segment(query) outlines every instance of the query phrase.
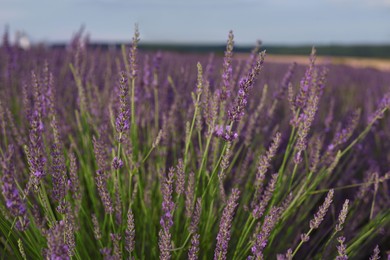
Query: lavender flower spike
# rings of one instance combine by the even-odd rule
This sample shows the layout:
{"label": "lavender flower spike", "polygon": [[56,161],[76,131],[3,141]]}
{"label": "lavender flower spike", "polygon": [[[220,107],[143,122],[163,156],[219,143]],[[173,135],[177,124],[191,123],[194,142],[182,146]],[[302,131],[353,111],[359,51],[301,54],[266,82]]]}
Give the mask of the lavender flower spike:
{"label": "lavender flower spike", "polygon": [[297,96],[295,101],[295,105],[297,108],[301,108],[305,107],[308,97],[309,88],[313,86],[313,82],[315,67],[316,51],[314,47],[313,46],[312,51],[310,57],[310,64],[305,73],[305,74],[300,83],[300,90],[298,96]]}
{"label": "lavender flower spike", "polygon": [[44,156],[44,152],[42,136],[43,126],[41,115],[36,109],[31,116],[30,127],[31,127],[29,135],[30,143],[28,147],[25,147],[25,151],[27,155],[27,159],[31,175],[29,182],[27,185],[27,189],[26,193],[30,192],[30,188],[33,188],[36,192],[38,189],[38,185],[40,181],[45,175],[45,170],[46,159]]}
{"label": "lavender flower spike", "polygon": [[338,232],[342,230],[343,226],[344,223],[348,212],[349,201],[350,200],[346,199],[343,205],[343,207],[338,217],[338,224],[336,226],[335,230]]}
{"label": "lavender flower spike", "polygon": [[240,120],[244,114],[244,109],[247,103],[247,99],[248,97],[249,91],[253,86],[256,78],[260,72],[263,66],[265,54],[265,50],[264,52],[259,53],[258,58],[256,64],[245,78],[241,79],[239,85],[238,95],[235,100],[234,105],[228,112],[229,119],[232,121],[240,121]]}
{"label": "lavender flower spike", "polygon": [[60,221],[53,225],[50,229],[46,234],[47,238],[48,249],[46,250],[45,251],[46,259],[62,259],[66,260],[70,258],[68,254],[69,248],[67,244],[65,243],[64,238],[66,226],[64,221]]}
{"label": "lavender flower spike", "polygon": [[[119,135],[121,136],[125,131],[129,129],[129,123],[130,111],[128,102],[129,88],[127,82],[127,78],[124,72],[121,72],[121,75],[119,83],[120,95],[119,93],[120,105],[120,110],[115,122],[116,129]],[[119,140],[120,143],[123,140]]]}
{"label": "lavender flower spike", "polygon": [[370,260],[379,260],[380,258],[380,251],[378,245],[377,245],[374,250],[373,253],[369,259]]}
{"label": "lavender flower spike", "polygon": [[196,260],[198,259],[199,245],[199,241],[200,235],[198,234],[194,234],[191,240],[191,246],[188,252],[188,259],[191,260]]}
{"label": "lavender flower spike", "polygon": [[62,154],[60,149],[61,145],[59,144],[54,143],[52,146],[51,151],[52,162],[51,163],[51,171],[53,187],[52,194],[54,200],[58,202],[62,202],[62,201],[65,197],[67,191],[66,178],[66,169],[65,160]]}
{"label": "lavender flower spike", "polygon": [[132,252],[135,248],[135,231],[134,216],[132,211],[130,207],[127,214],[127,227],[125,231],[125,239],[126,243],[125,245],[125,249],[131,254]]}
{"label": "lavender flower spike", "polygon": [[233,50],[234,40],[234,36],[232,31],[229,32],[229,37],[227,43],[224,60],[223,65],[222,81],[222,85],[221,89],[218,94],[221,101],[228,99],[230,96],[230,87],[232,76],[233,69],[232,68],[232,60]]}
{"label": "lavender flower spike", "polygon": [[333,199],[334,191],[332,188],[328,193],[323,204],[319,207],[319,209],[312,220],[310,222],[310,228],[313,229],[317,229],[323,220],[331,204]]}
{"label": "lavender flower spike", "polygon": [[96,187],[97,185],[99,195],[101,199],[106,213],[110,214],[113,213],[113,203],[108,190],[107,185],[107,181],[108,177],[103,170],[98,170],[96,173],[95,182],[96,180]]}
{"label": "lavender flower spike", "polygon": [[296,147],[297,151],[295,156],[294,161],[295,164],[299,164],[301,162],[302,158],[301,154],[307,147],[307,137],[309,133],[309,131],[313,122],[318,109],[319,100],[319,96],[315,93],[312,93],[310,97],[309,98],[308,103],[304,110],[303,114],[301,114],[301,124],[299,125],[298,132],[298,139],[296,145]]}
{"label": "lavender flower spike", "polygon": [[184,194],[185,184],[185,174],[183,160],[181,159],[180,158],[176,167],[176,173],[177,177],[176,184],[176,193],[180,196],[183,192]]}
{"label": "lavender flower spike", "polygon": [[27,210],[25,202],[21,197],[15,182],[14,175],[14,166],[10,161],[12,157],[13,153],[13,148],[11,145],[8,149],[10,154],[0,161],[1,166],[3,175],[1,179],[2,187],[2,193],[5,199],[7,209],[8,209],[13,217],[17,218],[16,227],[18,230],[23,231],[28,227],[29,221],[27,215]]}
{"label": "lavender flower spike", "polygon": [[160,221],[161,228],[159,232],[159,238],[160,260],[166,260],[171,258],[171,253],[170,251],[172,246],[171,243],[171,236],[170,229],[173,224],[173,213],[175,205],[172,198],[173,190],[174,168],[171,168],[168,173],[168,176],[166,177],[162,186],[162,193],[163,197],[162,208],[162,215]]}
{"label": "lavender flower spike", "polygon": [[251,250],[252,250],[252,253],[255,257],[255,259],[263,259],[263,251],[266,246],[268,242],[268,239],[270,235],[272,230],[276,224],[279,219],[280,215],[281,208],[277,207],[272,207],[269,213],[265,218],[261,230],[257,236],[256,237],[255,243]]}
{"label": "lavender flower spike", "polygon": [[214,260],[218,260],[221,259],[225,260],[227,255],[228,245],[231,236],[230,232],[235,210],[238,205],[238,201],[240,193],[238,189],[232,189],[232,193],[222,214],[222,216],[217,237],[217,244],[214,253]]}
{"label": "lavender flower spike", "polygon": [[338,240],[339,244],[337,247],[338,253],[338,257],[337,255],[336,260],[348,260],[348,256],[346,254],[346,247],[344,243],[345,241],[345,237],[340,237],[336,240]]}

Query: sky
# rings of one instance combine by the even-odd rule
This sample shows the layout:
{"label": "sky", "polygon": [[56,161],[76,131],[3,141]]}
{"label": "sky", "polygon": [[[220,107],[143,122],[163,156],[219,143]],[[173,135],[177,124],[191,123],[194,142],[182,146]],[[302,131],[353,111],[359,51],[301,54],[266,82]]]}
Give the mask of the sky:
{"label": "sky", "polygon": [[134,24],[138,22],[142,43],[183,43],[187,44],[212,43],[225,43],[229,30],[233,30],[236,44],[253,45],[258,40],[262,40],[264,44],[296,45],[301,44],[390,44],[390,0],[34,0],[0,0],[0,33],[4,32],[7,24],[12,35],[18,30],[23,31],[35,42],[59,42],[68,41],[83,24],[93,42],[130,42],[134,29]]}

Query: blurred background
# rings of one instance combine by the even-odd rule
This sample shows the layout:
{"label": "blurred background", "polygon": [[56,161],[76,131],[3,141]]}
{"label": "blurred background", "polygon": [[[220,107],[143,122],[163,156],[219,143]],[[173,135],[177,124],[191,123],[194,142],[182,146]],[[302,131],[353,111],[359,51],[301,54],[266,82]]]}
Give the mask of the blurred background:
{"label": "blurred background", "polygon": [[284,0],[63,0],[59,1],[45,0],[36,1],[26,0],[0,0],[0,29],[3,33],[8,28],[12,41],[16,41],[23,47],[28,47],[32,44],[41,43],[57,46],[67,43],[79,28],[83,28],[90,36],[90,43],[100,45],[110,45],[130,42],[134,29],[134,24],[138,23],[140,29],[142,47],[152,49],[169,49],[185,51],[223,51],[229,30],[234,30],[236,51],[249,51],[260,39],[270,54],[308,55],[312,45],[316,46],[320,55],[382,58],[390,58],[390,0],[296,0],[292,1]]}

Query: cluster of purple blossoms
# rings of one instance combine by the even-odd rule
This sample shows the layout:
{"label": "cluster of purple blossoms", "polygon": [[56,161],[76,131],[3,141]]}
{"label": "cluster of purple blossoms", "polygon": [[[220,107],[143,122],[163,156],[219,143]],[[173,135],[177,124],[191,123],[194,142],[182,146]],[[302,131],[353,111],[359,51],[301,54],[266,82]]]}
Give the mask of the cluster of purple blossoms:
{"label": "cluster of purple blossoms", "polygon": [[123,111],[125,112],[120,112],[117,118],[116,119],[115,124],[116,128],[119,133],[122,133],[128,130],[130,127],[129,119],[128,119],[130,114],[129,111]]}
{"label": "cluster of purple blossoms", "polygon": [[173,224],[173,213],[175,206],[172,197],[173,193],[174,169],[175,168],[170,168],[167,177],[166,177],[162,186],[162,193],[163,197],[162,206],[162,215],[160,221],[161,228],[159,232],[159,239],[160,259],[170,259],[171,253],[170,254],[171,246],[171,238],[170,229]]}
{"label": "cluster of purple blossoms", "polygon": [[222,86],[220,90],[218,92],[219,97],[221,101],[227,100],[230,96],[230,88],[233,70],[232,67],[232,59],[233,53],[234,39],[234,35],[232,31],[230,31],[229,34],[224,60],[223,65],[222,82]]}
{"label": "cluster of purple blossoms", "polygon": [[120,94],[119,93],[120,103],[120,110],[115,122],[116,129],[119,134],[121,134],[126,131],[130,128],[129,118],[130,116],[130,112],[129,108],[128,101],[129,88],[127,82],[127,77],[125,76],[125,72],[121,72],[121,76],[119,84]]}
{"label": "cluster of purple blossoms", "polygon": [[110,214],[113,213],[113,203],[109,193],[107,185],[107,181],[109,177],[107,173],[106,172],[108,169],[106,161],[107,160],[107,156],[105,150],[104,144],[99,140],[93,137],[93,140],[94,152],[98,167],[98,171],[97,169],[96,174],[95,180],[99,195],[101,199],[106,213]]}
{"label": "cluster of purple blossoms", "polygon": [[307,102],[307,106],[305,107],[303,112],[300,116],[299,121],[300,119],[300,123],[298,129],[298,137],[296,145],[296,149],[297,151],[295,155],[294,162],[295,164],[299,164],[302,160],[302,153],[307,147],[307,138],[311,127],[318,109],[319,100],[319,96],[313,91],[310,96]]}
{"label": "cluster of purple blossoms", "polygon": [[119,158],[115,156],[112,162],[112,165],[113,169],[117,170],[123,167],[124,164],[122,160]]}
{"label": "cluster of purple blossoms", "polygon": [[65,197],[67,191],[66,178],[66,167],[64,159],[59,148],[59,145],[55,144],[52,145],[52,150],[51,154],[52,158],[51,167],[51,171],[53,187],[52,193],[55,200],[59,202],[63,200]]}
{"label": "cluster of purple blossoms", "polygon": [[240,193],[238,189],[232,189],[232,193],[222,214],[222,217],[220,222],[219,231],[217,237],[217,244],[214,253],[214,260],[219,259],[226,259],[228,247],[228,244],[230,240],[231,234],[231,228],[235,211],[238,204],[239,195]]}
{"label": "cluster of purple blossoms", "polygon": [[274,98],[278,100],[281,100],[284,96],[292,79],[292,77],[294,73],[297,66],[297,62],[293,62],[289,67],[280,84],[280,87],[278,91],[274,94]]}
{"label": "cluster of purple blossoms", "polygon": [[267,207],[269,202],[272,198],[273,193],[276,187],[276,183],[278,178],[278,173],[276,173],[272,175],[272,178],[269,183],[261,199],[259,204],[254,207],[253,212],[253,216],[257,219],[261,218],[265,211]]}
{"label": "cluster of purple blossoms", "polygon": [[313,47],[310,58],[310,64],[305,73],[305,74],[300,83],[300,90],[295,100],[295,107],[298,108],[304,108],[306,104],[308,98],[308,94],[310,89],[313,85],[314,74],[315,72],[315,67],[316,51]]}
{"label": "cluster of purple blossoms", "polygon": [[310,228],[313,229],[317,229],[323,220],[333,200],[334,191],[332,188],[328,193],[323,204],[320,206],[317,212],[314,216],[314,217],[310,222]]}
{"label": "cluster of purple blossoms", "polygon": [[373,124],[376,120],[381,118],[385,115],[384,114],[385,111],[390,109],[390,92],[387,92],[380,101],[377,108],[368,118],[368,122],[369,124]]}
{"label": "cluster of purple blossoms", "polygon": [[252,69],[248,75],[240,80],[239,86],[238,95],[235,100],[233,107],[228,111],[228,116],[231,121],[235,122],[240,121],[240,120],[244,114],[244,108],[246,107],[249,91],[253,86],[256,78],[260,72],[263,66],[265,54],[265,50],[264,52],[259,53],[258,58],[256,64]]}
{"label": "cluster of purple blossoms", "polygon": [[46,158],[44,156],[44,150],[43,145],[42,134],[44,127],[42,122],[40,113],[38,111],[34,111],[31,118],[30,124],[31,128],[29,133],[30,145],[26,149],[27,158],[31,174],[31,177],[27,188],[28,192],[31,187],[37,190],[39,182],[46,175],[44,170],[46,162]]}
{"label": "cluster of purple blossoms", "polygon": [[337,255],[336,260],[348,260],[348,257],[346,253],[346,245],[344,244],[345,240],[345,237],[341,236],[342,237],[338,237],[337,240],[339,243],[338,247],[337,245],[338,257]]}
{"label": "cluster of purple blossoms", "polygon": [[66,227],[65,222],[61,220],[55,224],[48,230],[46,235],[47,239],[48,249],[45,250],[46,259],[61,259],[66,260],[70,259],[69,254],[69,246],[65,243],[65,239]]}
{"label": "cluster of purple blossoms", "polygon": [[216,137],[220,137],[225,140],[225,141],[230,142],[234,140],[238,137],[238,135],[237,133],[232,131],[230,126],[229,125],[224,128],[222,125],[218,125],[215,127],[214,134]]}
{"label": "cluster of purple blossoms", "polygon": [[130,207],[127,214],[127,226],[125,232],[125,248],[130,254],[135,248],[135,230],[134,215]]}
{"label": "cluster of purple blossoms", "polygon": [[137,23],[135,26],[135,28],[134,35],[132,41],[131,49],[129,54],[130,68],[131,73],[130,76],[133,81],[137,76],[138,72],[137,61],[137,50],[138,44],[140,40],[139,35],[140,37],[140,35]]}
{"label": "cluster of purple blossoms", "polygon": [[268,239],[274,227],[277,223],[280,217],[280,214],[282,209],[278,207],[272,207],[269,213],[265,218],[263,224],[259,233],[257,234],[254,246],[251,249],[252,253],[255,257],[255,259],[263,259],[263,251],[266,246],[268,242]]}
{"label": "cluster of purple blossoms", "polygon": [[27,210],[26,205],[24,201],[21,197],[14,178],[14,166],[10,161],[13,154],[13,148],[12,145],[9,149],[9,154],[7,157],[0,161],[2,170],[3,171],[3,175],[1,179],[2,185],[2,193],[4,197],[6,202],[6,206],[10,213],[12,217],[17,218],[16,227],[18,230],[23,231],[27,228],[29,224],[29,220],[27,217]]}
{"label": "cluster of purple blossoms", "polygon": [[107,181],[108,177],[103,170],[98,170],[96,173],[96,177],[95,177],[97,189],[103,204],[105,211],[105,212],[110,214],[113,213],[113,203],[107,188]]}
{"label": "cluster of purple blossoms", "polygon": [[199,247],[200,242],[199,244],[200,235],[198,234],[194,234],[191,240],[191,246],[188,252],[188,259],[191,260],[196,260],[198,259]]}
{"label": "cluster of purple blossoms", "polygon": [[179,196],[184,193],[185,187],[185,171],[183,161],[182,159],[179,159],[176,168],[176,192],[178,195]]}

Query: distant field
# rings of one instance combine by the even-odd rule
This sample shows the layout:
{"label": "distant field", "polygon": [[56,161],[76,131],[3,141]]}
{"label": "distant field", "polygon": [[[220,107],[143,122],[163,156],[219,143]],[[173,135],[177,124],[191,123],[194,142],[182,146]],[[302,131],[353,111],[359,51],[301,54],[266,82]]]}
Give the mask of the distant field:
{"label": "distant field", "polygon": [[[327,64],[325,63],[335,64],[346,65],[358,68],[373,68],[385,71],[390,71],[390,60],[379,59],[371,58],[363,58],[341,57],[317,57],[317,64]],[[308,56],[296,55],[267,55],[266,60],[267,62],[282,63],[291,63],[295,61],[299,64],[308,64],[309,62]]]}

